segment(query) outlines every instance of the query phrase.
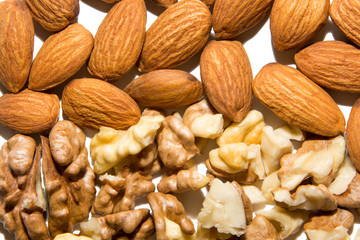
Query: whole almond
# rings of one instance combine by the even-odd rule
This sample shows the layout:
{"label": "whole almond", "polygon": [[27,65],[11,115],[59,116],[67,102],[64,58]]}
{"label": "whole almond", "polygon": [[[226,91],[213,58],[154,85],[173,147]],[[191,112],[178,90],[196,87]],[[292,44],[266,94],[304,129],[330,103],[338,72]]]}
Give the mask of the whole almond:
{"label": "whole almond", "polygon": [[258,23],[264,18],[271,7],[273,0],[252,0],[248,1],[240,0],[217,0],[214,6],[213,13],[213,27],[217,38],[226,39],[230,39],[235,37],[253,27]]}
{"label": "whole almond", "polygon": [[345,120],[343,115],[338,106],[327,92],[317,85],[296,69],[276,63],[270,63],[262,68],[255,78],[252,84],[253,91],[255,95],[262,103],[279,117],[291,125],[296,126],[303,130],[316,134],[324,136],[335,136],[345,131]]}
{"label": "whole almond", "polygon": [[44,29],[55,32],[63,29],[67,26],[76,18],[79,13],[79,0],[60,0],[62,1],[56,0],[25,0],[30,9],[33,17]]}
{"label": "whole almond", "polygon": [[100,25],[95,36],[94,50],[91,54],[88,66],[88,70],[94,77],[102,79],[106,81],[115,81],[119,79],[135,65],[138,59],[144,42],[146,22],[146,8],[144,0],[123,0],[112,7]]}
{"label": "whole almond", "polygon": [[211,14],[207,6],[199,0],[183,0],[171,6],[159,16],[147,31],[146,34],[144,45],[139,61],[139,71],[144,72],[148,72],[159,69],[175,68],[185,62],[201,50],[205,45],[209,37],[211,28]]}
{"label": "whole almond", "polygon": [[82,79],[77,79],[73,80],[66,85],[63,91],[62,98],[62,109],[65,115],[78,126],[94,130],[98,130],[102,126],[110,127],[116,129],[120,129],[124,130],[137,123],[140,118],[140,111],[138,106],[134,100],[130,96],[120,89],[111,84],[101,80],[89,78]]}
{"label": "whole almond", "polygon": [[183,107],[195,102],[203,95],[203,91],[201,82],[188,72],[170,69],[168,70],[157,70],[142,75],[130,83],[124,90],[127,93],[142,106],[146,107],[163,108],[174,108]]}
{"label": "whole almond", "polygon": [[216,110],[224,115],[231,120],[238,122],[243,119],[251,108],[252,100],[252,92],[251,88],[252,74],[251,66],[246,52],[241,43],[237,41],[211,41],[205,48],[201,56],[200,63],[200,71],[205,93],[211,103]]}
{"label": "whole almond", "polygon": [[275,0],[271,11],[270,20],[270,24],[273,46],[280,51],[301,47],[303,46],[316,35],[327,20],[329,15],[330,0]]}
{"label": "whole almond", "polygon": [[349,117],[347,125],[346,134],[345,138],[346,140],[347,149],[350,157],[357,171],[360,171],[360,137],[359,133],[360,127],[360,99],[358,99],[354,104],[352,107]]}
{"label": "whole almond", "polygon": [[29,78],[29,89],[40,91],[46,90],[56,86],[64,82],[73,76],[85,64],[89,57],[93,46],[93,38],[91,33],[80,24],[76,23],[71,25],[70,25],[60,32],[50,36],[43,44],[33,62]]}
{"label": "whole almond", "polygon": [[15,94],[11,93],[3,95],[0,99],[0,123],[20,133],[27,134],[40,133],[50,129],[56,123],[59,116],[60,108],[59,98],[54,94],[50,94],[33,91],[27,89]]}
{"label": "whole almond", "polygon": [[214,5],[215,1],[216,0],[201,0],[204,4],[210,8],[210,7]]}
{"label": "whole almond", "polygon": [[330,7],[330,16],[333,21],[340,29],[346,36],[348,38],[357,45],[360,46],[360,2],[357,0],[333,0]]}
{"label": "whole almond", "polygon": [[26,83],[29,74],[33,56],[34,36],[34,28],[31,15],[25,3],[20,0],[7,0],[0,2],[0,81],[8,91],[16,93],[20,91]]}
{"label": "whole almond", "polygon": [[178,1],[176,0],[153,0],[153,2],[154,2],[160,6],[167,8],[176,3]]}
{"label": "whole almond", "polygon": [[360,93],[360,49],[346,43],[338,41],[321,41],[323,42],[318,42],[302,50],[295,55],[295,61],[298,68],[303,73],[309,78],[318,84],[324,87],[336,90],[349,92]]}

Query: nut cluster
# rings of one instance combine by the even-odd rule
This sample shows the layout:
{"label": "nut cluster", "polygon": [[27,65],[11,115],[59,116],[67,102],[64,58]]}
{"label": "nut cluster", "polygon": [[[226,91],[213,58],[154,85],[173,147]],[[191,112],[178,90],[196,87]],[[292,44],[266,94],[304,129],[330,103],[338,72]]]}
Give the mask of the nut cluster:
{"label": "nut cluster", "polygon": [[[324,88],[350,93],[360,93],[360,3],[350,0],[151,0],[163,11],[146,31],[147,0],[103,0],[113,5],[103,20],[94,36],[75,20],[79,13],[79,0],[5,0],[0,2],[0,82],[6,91],[0,98],[0,123],[17,133],[4,143],[0,151],[0,220],[5,228],[19,240],[42,239],[93,239],[97,240],[126,239],[144,240],[155,236],[158,240],[269,239],[285,239],[303,230],[309,239],[350,239],[349,231],[354,225],[353,209],[360,209],[360,141],[358,132],[360,128],[360,99],[355,102],[347,122],[337,103]],[[261,22],[269,12],[272,43],[276,51],[296,50],[293,59],[298,69],[275,62],[265,65],[254,77],[250,60],[244,47],[237,38]],[[208,188],[197,218],[197,227],[189,217],[184,206],[177,196],[187,191],[198,191]],[[349,42],[323,41],[311,43],[330,17]],[[285,123],[280,128],[267,123],[266,118],[260,111],[252,109],[255,98]],[[35,33],[33,19],[50,34],[33,60],[34,37]],[[187,62],[198,53],[201,79],[176,68]],[[139,75],[123,89],[111,84],[121,79],[136,66]],[[89,77],[73,79],[75,74],[85,65]],[[207,167],[206,175],[199,172],[196,166],[200,163]],[[137,207],[140,199],[148,203],[149,209]],[[59,120],[60,106],[67,120]],[[153,179],[162,176],[156,187]],[[91,135],[89,150],[85,143]],[[82,129],[93,130],[87,136]],[[209,41],[213,29],[215,40]],[[265,205],[274,206],[269,210],[264,210]],[[73,234],[78,226],[81,233]]]}

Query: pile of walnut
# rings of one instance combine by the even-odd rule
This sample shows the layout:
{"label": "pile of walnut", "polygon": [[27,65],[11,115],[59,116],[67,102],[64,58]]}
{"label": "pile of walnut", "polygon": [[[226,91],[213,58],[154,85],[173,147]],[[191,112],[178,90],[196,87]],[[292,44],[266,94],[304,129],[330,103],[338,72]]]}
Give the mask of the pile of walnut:
{"label": "pile of walnut", "polygon": [[[158,240],[205,239],[263,239],[284,239],[300,230],[302,225],[309,239],[350,239],[348,233],[354,222],[354,215],[345,208],[360,208],[359,187],[360,177],[345,151],[345,142],[342,136],[320,139],[309,136],[306,140],[301,130],[291,126],[285,126],[275,129],[265,124],[263,116],[259,111],[251,110],[241,122],[231,123],[210,107],[205,99],[188,107],[182,117],[177,113],[167,116],[158,111],[146,109],[137,124],[124,131],[104,127],[91,139],[90,152],[94,168],[90,168],[85,141],[85,135],[80,128],[68,120],[60,121],[52,128],[48,137],[41,136],[41,146],[36,147],[36,142],[30,137],[17,134],[2,146],[0,158],[0,176],[1,182],[0,203],[0,220],[8,231],[15,234],[16,239],[148,239],[155,233]],[[197,232],[182,203],[172,194],[198,190],[210,185],[198,217]],[[209,174],[205,176],[197,171],[196,160],[208,139],[216,139],[218,148],[210,150],[206,165]],[[135,209],[135,200],[146,195],[152,212],[147,209]],[[160,172],[164,172],[155,192],[155,186],[152,182],[153,175]],[[302,146],[294,153],[292,140],[303,141]],[[40,171],[41,156],[46,195],[42,187]],[[95,189],[96,175],[102,183],[97,196]],[[71,233],[80,224],[80,237]],[[263,210],[264,204],[272,204],[276,206],[269,210]],[[256,211],[253,219],[253,209],[262,209]],[[88,221],[90,211],[92,215]]]}

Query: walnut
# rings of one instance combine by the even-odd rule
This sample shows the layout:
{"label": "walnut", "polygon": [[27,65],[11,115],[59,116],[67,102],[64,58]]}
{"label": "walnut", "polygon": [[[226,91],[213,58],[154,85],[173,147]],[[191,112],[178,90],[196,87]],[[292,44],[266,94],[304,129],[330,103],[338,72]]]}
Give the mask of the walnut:
{"label": "walnut", "polygon": [[265,204],[268,202],[266,198],[263,196],[261,191],[257,186],[253,185],[243,185],[242,187],[246,195],[249,198],[252,205],[253,206],[260,206]]}
{"label": "walnut", "polygon": [[195,231],[194,226],[191,220],[186,215],[183,205],[179,202],[175,196],[158,192],[148,194],[148,199],[153,215],[155,224],[156,232],[156,239],[163,240],[168,240],[173,239],[172,232],[168,229],[174,229],[172,222],[178,225],[183,233],[187,235],[192,235]]}
{"label": "walnut", "polygon": [[148,209],[140,209],[136,210],[131,210],[119,212],[101,217],[93,217],[88,221],[80,223],[80,233],[85,236],[88,236],[95,240],[110,240],[118,238],[121,236],[125,236],[129,239],[148,239],[154,232],[154,227],[153,222],[150,217]]}
{"label": "walnut", "polygon": [[63,233],[65,234],[60,234],[55,237],[54,240],[91,240],[93,239],[85,236],[79,236],[69,233]]}
{"label": "walnut", "polygon": [[213,139],[219,136],[223,132],[224,120],[222,114],[216,114],[216,111],[212,107],[209,102],[205,99],[204,99],[192,105],[185,110],[183,118],[183,123],[191,130],[195,137],[197,137]]}
{"label": "walnut", "polygon": [[4,143],[1,149],[0,156],[0,220],[8,231],[15,234],[15,239],[20,240],[38,239],[45,240],[50,239],[43,214],[46,204],[41,186],[40,170],[41,148],[36,146],[35,141],[30,137],[17,134]]}
{"label": "walnut", "polygon": [[172,169],[181,168],[185,166],[187,162],[196,154],[200,152],[199,151],[195,144],[195,138],[189,128],[182,123],[181,119],[175,116],[167,116],[162,123],[159,131],[157,136],[158,150],[160,158],[166,167]]}
{"label": "walnut", "polygon": [[87,151],[85,144],[85,134],[75,125],[69,121],[60,121],[52,129],[48,138],[41,135],[43,164],[43,173],[45,180],[45,185],[48,195],[49,207],[48,226],[51,236],[54,237],[58,234],[72,232],[74,225],[88,218],[89,213],[95,194],[95,174],[89,165]]}
{"label": "walnut", "polygon": [[281,167],[278,174],[282,187],[287,187],[290,191],[294,189],[305,179],[311,177],[314,183],[328,185],[335,177],[337,172],[345,157],[345,139],[341,136],[329,139],[311,140],[307,140],[303,142],[302,147],[298,149],[296,153],[284,155],[280,160]]}
{"label": "walnut", "polygon": [[165,172],[162,178],[157,186],[158,192],[169,193],[180,193],[188,191],[198,190],[206,186],[211,180],[206,176],[204,176],[195,170],[190,169],[184,170],[176,171]]}
{"label": "walnut", "polygon": [[338,204],[340,207],[351,208],[360,208],[360,199],[359,195],[360,191],[360,174],[356,172],[355,176],[352,180],[347,189],[345,192],[339,195],[334,195]]}
{"label": "walnut", "polygon": [[233,122],[230,126],[226,128],[224,132],[221,136],[217,138],[216,142],[220,146],[231,143],[238,143],[243,142],[248,145],[255,144],[260,144],[261,140],[261,135],[263,127],[265,126],[264,117],[261,112],[255,110],[251,110],[241,122]]}
{"label": "walnut", "polygon": [[126,164],[127,156],[138,154],[143,149],[153,143],[158,129],[160,128],[161,123],[164,119],[163,115],[159,112],[155,111],[144,111],[144,112],[139,121],[136,125],[132,126],[127,131],[117,130],[106,127],[101,127],[99,132],[91,139],[90,148],[91,156],[94,161],[94,171],[99,174],[103,173],[118,164]]}
{"label": "walnut", "polygon": [[265,217],[261,215],[257,215],[247,227],[246,232],[243,239],[246,240],[265,240],[263,239],[270,240],[280,240],[279,234],[277,233],[276,228],[272,225],[270,221],[268,221]]}
{"label": "walnut", "polygon": [[205,228],[210,228],[215,227],[218,232],[239,236],[245,233],[246,225],[252,220],[252,211],[251,202],[244,192],[241,186],[234,182],[228,182],[224,183],[218,179],[214,179],[211,183],[211,187],[205,198],[202,208],[198,216],[198,222]]}
{"label": "walnut", "polygon": [[276,189],[281,187],[281,185],[280,181],[278,177],[278,171],[276,171],[272,173],[265,178],[262,184],[261,189],[263,195],[267,200],[269,202],[273,202],[274,198],[273,197],[272,191]]}
{"label": "walnut", "polygon": [[356,170],[349,156],[346,156],[344,161],[340,166],[338,172],[337,172],[334,180],[328,185],[327,186],[330,192],[336,195],[340,195],[347,191],[348,188],[350,184],[353,180],[356,174]]}
{"label": "walnut", "polygon": [[95,199],[93,206],[92,213],[96,215],[105,215],[122,211],[130,210],[134,209],[135,205],[135,199],[155,190],[155,185],[150,181],[150,178],[142,175],[138,172],[126,172],[122,176],[116,175],[112,175],[106,174],[99,177],[102,182],[102,186],[98,194]]}
{"label": "walnut", "polygon": [[309,222],[304,225],[304,229],[306,234],[310,240],[325,239],[331,239],[338,240],[351,239],[347,233],[354,223],[354,218],[353,214],[349,211],[342,209],[336,209],[338,210],[328,213],[321,213],[321,215],[316,215],[312,217]]}
{"label": "walnut", "polygon": [[329,211],[337,209],[337,203],[335,198],[332,194],[324,185],[321,184],[316,186],[314,185],[302,185],[297,188],[295,193],[291,194],[288,189],[284,188],[280,188],[273,190],[274,198],[275,201],[278,206],[286,208],[290,210],[299,209],[310,210],[314,210]]}

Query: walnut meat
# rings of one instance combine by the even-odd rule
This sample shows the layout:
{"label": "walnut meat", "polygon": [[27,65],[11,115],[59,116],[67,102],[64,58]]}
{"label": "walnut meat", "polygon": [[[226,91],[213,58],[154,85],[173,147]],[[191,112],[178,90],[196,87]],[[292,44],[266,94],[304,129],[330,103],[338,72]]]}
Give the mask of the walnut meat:
{"label": "walnut meat", "polygon": [[50,239],[43,214],[46,204],[41,187],[40,171],[41,147],[36,148],[36,142],[30,137],[18,134],[11,138],[2,146],[0,154],[0,220],[8,231],[15,234],[15,239],[20,240],[38,239],[45,240]]}
{"label": "walnut meat", "polygon": [[75,224],[88,218],[89,213],[95,194],[95,174],[89,165],[87,151],[85,144],[85,135],[76,125],[69,121],[60,121],[54,126],[49,135],[49,139],[43,136],[41,137],[43,158],[43,173],[45,180],[45,186],[48,194],[49,208],[48,225],[49,231],[52,237],[62,233],[72,232]]}
{"label": "walnut meat", "polygon": [[184,167],[189,160],[196,154],[200,152],[199,151],[195,144],[195,138],[193,134],[187,126],[185,126],[179,118],[175,116],[167,116],[163,122],[157,136],[158,151],[160,158],[166,167],[173,169],[180,168]]}

